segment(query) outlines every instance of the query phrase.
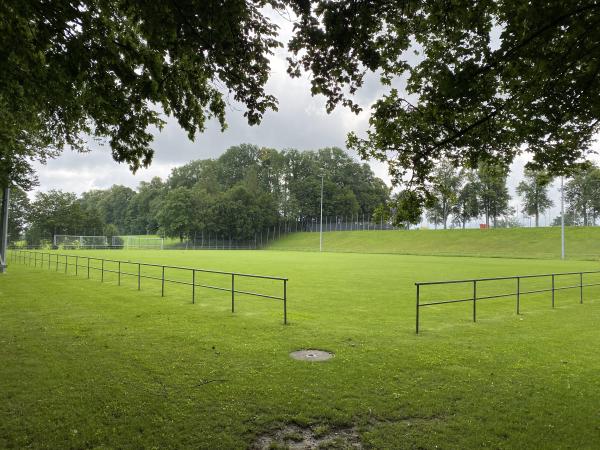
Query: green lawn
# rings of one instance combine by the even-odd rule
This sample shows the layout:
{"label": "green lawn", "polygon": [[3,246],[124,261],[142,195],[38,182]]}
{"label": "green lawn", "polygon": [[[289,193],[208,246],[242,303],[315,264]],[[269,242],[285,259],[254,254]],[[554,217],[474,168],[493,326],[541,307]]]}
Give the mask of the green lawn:
{"label": "green lawn", "polygon": [[[519,258],[560,258],[561,253],[560,228],[556,227],[537,228],[442,230],[416,230],[333,232],[324,233],[324,250],[334,252],[383,253],[426,255],[472,256]],[[596,260],[600,259],[600,227],[566,227],[566,253],[568,258]],[[319,233],[293,233],[271,244],[270,249],[285,250],[319,251]]]}
{"label": "green lawn", "polygon": [[[600,440],[600,360],[597,349],[600,338],[600,288],[585,288],[584,304],[580,305],[578,291],[558,291],[554,310],[548,292],[522,298],[522,315],[516,316],[514,297],[478,303],[478,324],[471,323],[471,304],[444,305],[422,309],[422,335],[414,335],[415,281],[600,269],[598,262],[266,251],[146,251],[72,251],[120,259],[285,276],[289,277],[289,326],[281,325],[281,302],[239,296],[235,315],[231,314],[229,293],[198,289],[196,303],[192,306],[189,286],[167,284],[165,298],[160,297],[160,281],[143,280],[140,292],[135,277],[124,277],[119,288],[115,274],[106,274],[103,284],[97,271],[92,271],[92,279],[51,269],[12,264],[0,281],[0,448],[249,448],[293,424],[297,426],[281,444],[299,439],[297,430],[310,430],[319,436],[338,438],[321,444],[345,449],[344,433],[357,433],[364,448],[595,448]],[[333,359],[322,364],[290,360],[288,352],[305,348],[322,348],[336,353]],[[423,291],[423,300],[470,295],[456,286]],[[512,289],[506,282],[482,289],[481,295]],[[247,286],[276,293],[277,284]],[[532,280],[524,289],[548,287]],[[169,276],[182,281],[186,275],[173,272]]]}

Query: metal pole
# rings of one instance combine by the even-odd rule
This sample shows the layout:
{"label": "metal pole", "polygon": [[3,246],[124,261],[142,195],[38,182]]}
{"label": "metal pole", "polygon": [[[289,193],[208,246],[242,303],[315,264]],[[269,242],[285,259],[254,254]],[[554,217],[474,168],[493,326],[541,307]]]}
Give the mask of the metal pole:
{"label": "metal pole", "polygon": [[552,274],[552,308],[556,307],[555,306],[555,276],[556,275]]}
{"label": "metal pole", "polygon": [[138,290],[142,289],[141,288],[141,265],[142,264],[138,263]]}
{"label": "metal pole", "polygon": [[517,277],[517,315],[521,314],[520,313],[520,277]]}
{"label": "metal pole", "polygon": [[583,273],[580,273],[580,304],[583,304]]}
{"label": "metal pole", "polygon": [[67,273],[68,263],[68,255],[65,255],[65,274]]}
{"label": "metal pole", "polygon": [[196,303],[195,302],[195,286],[196,288],[195,280],[196,270],[194,269],[192,269],[192,304]]}
{"label": "metal pole", "polygon": [[419,307],[420,299],[420,285],[417,284],[416,287],[416,334],[420,333],[419,332],[419,313],[420,305]]}
{"label": "metal pole", "polygon": [[283,298],[284,304],[284,325],[287,325],[287,279],[284,279],[284,294]]}
{"label": "metal pole", "polygon": [[232,313],[234,313],[235,309],[235,298],[234,300],[235,289],[234,278],[235,276],[232,272],[231,277],[231,295],[232,309]]}
{"label": "metal pole", "polygon": [[77,255],[76,257],[75,274],[77,277],[78,273],[78,260],[79,256]]}
{"label": "metal pole", "polygon": [[90,276],[90,259],[91,258],[87,257],[87,277],[89,280]]}
{"label": "metal pole", "polygon": [[321,192],[320,213],[320,252],[322,252],[323,244],[323,194],[324,178],[324,174],[321,174]]}
{"label": "metal pole", "polygon": [[5,273],[7,269],[7,254],[6,254],[8,246],[8,220],[9,210],[10,190],[8,186],[3,188],[3,193],[1,209],[0,232],[0,273]]}
{"label": "metal pole", "polygon": [[162,266],[162,271],[161,288],[161,297],[164,297],[164,293],[165,277],[165,266]]}
{"label": "metal pole", "polygon": [[565,176],[561,177],[561,259],[564,260],[565,258],[565,232],[564,209],[564,177]]}
{"label": "metal pole", "polygon": [[101,262],[101,282],[103,282],[104,276],[104,259],[102,259]]}
{"label": "metal pole", "polygon": [[119,261],[118,264],[118,286],[122,285],[121,284],[121,261]]}
{"label": "metal pole", "polygon": [[476,307],[477,289],[477,282],[478,281],[474,280],[473,285],[473,322],[476,322]]}

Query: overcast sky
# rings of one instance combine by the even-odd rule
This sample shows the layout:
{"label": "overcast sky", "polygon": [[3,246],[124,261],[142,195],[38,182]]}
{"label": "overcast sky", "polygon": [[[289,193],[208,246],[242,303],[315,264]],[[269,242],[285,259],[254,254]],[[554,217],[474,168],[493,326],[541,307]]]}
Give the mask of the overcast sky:
{"label": "overcast sky", "polygon": [[[330,114],[325,112],[325,101],[323,97],[311,97],[309,78],[291,79],[286,72],[285,50],[281,49],[272,57],[271,74],[266,90],[279,100],[279,111],[266,113],[260,126],[249,127],[240,108],[230,105],[227,117],[228,128],[222,133],[217,122],[210,122],[205,133],[197,137],[195,142],[189,141],[186,134],[173,118],[166,118],[167,124],[161,132],[154,131],[154,160],[150,168],[139,170],[135,175],[130,172],[127,166],[113,161],[108,147],[100,148],[88,154],[79,154],[67,151],[44,166],[37,165],[40,184],[37,190],[59,189],[79,193],[92,189],[105,189],[116,183],[136,188],[140,181],[148,181],[155,176],[166,178],[172,168],[192,160],[218,157],[230,146],[247,143],[279,149],[292,148],[308,150],[332,146],[345,148],[346,135],[352,130],[361,135],[368,129],[369,106],[386,91],[375,76],[368,77],[364,86],[357,95],[357,100],[363,107],[363,112],[357,115],[340,107]],[[520,158],[513,165],[509,183],[514,207],[519,203],[514,190],[522,176],[524,159]],[[375,173],[389,184],[389,179],[385,166],[376,162],[369,162]],[[275,19],[280,26],[283,40],[291,34],[291,24],[277,16]],[[558,192],[554,188],[552,194],[556,204],[549,216],[554,218],[559,212]],[[543,226],[548,221],[548,216],[541,221]]]}

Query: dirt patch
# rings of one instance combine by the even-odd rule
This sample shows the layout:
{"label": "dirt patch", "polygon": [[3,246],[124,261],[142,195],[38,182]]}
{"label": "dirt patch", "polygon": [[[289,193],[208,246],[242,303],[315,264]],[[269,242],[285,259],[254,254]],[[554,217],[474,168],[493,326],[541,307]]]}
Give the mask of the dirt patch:
{"label": "dirt patch", "polygon": [[326,426],[302,427],[295,425],[287,425],[284,428],[259,436],[251,448],[257,450],[288,449],[292,450],[309,449],[362,449],[360,438],[358,433],[354,427],[350,428],[330,428]]}

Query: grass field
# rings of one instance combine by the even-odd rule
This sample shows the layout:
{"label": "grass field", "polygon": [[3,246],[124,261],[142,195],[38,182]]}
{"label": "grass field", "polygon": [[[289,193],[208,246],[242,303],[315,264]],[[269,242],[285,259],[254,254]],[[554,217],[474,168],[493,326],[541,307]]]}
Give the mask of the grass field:
{"label": "grass field", "polygon": [[[514,298],[479,302],[477,324],[471,322],[470,304],[442,305],[422,310],[422,335],[414,334],[415,281],[600,269],[598,262],[528,259],[478,258],[267,251],[118,251],[70,252],[76,254],[289,277],[289,326],[281,325],[281,302],[240,296],[231,315],[228,292],[197,290],[197,302],[192,306],[189,286],[167,284],[165,298],[160,297],[160,281],[143,280],[141,292],[134,277],[124,277],[119,288],[115,274],[106,274],[104,284],[95,270],[91,278],[16,264],[0,280],[0,448],[235,448],[300,445],[302,433],[309,433],[322,448],[345,448],[360,441],[363,448],[595,448],[600,440],[600,359],[596,350],[600,339],[600,288],[586,288],[583,306],[578,291],[558,291],[554,310],[548,292],[522,298],[522,315],[516,316]],[[305,348],[332,350],[336,357],[322,364],[290,360],[288,352]],[[423,292],[424,300],[465,295],[456,287]],[[510,289],[505,283],[489,287],[487,293]],[[548,287],[532,281],[526,288]],[[277,290],[276,284],[254,287]]]}
{"label": "grass field", "polygon": [[[518,258],[560,258],[561,253],[560,234],[560,227],[533,228],[445,230],[376,231],[334,232],[324,233],[324,250],[334,252],[383,253],[425,255],[471,256]],[[600,258],[600,227],[566,227],[566,253],[568,258],[596,260]],[[285,250],[319,251],[319,233],[294,233],[272,243],[270,249]]]}

